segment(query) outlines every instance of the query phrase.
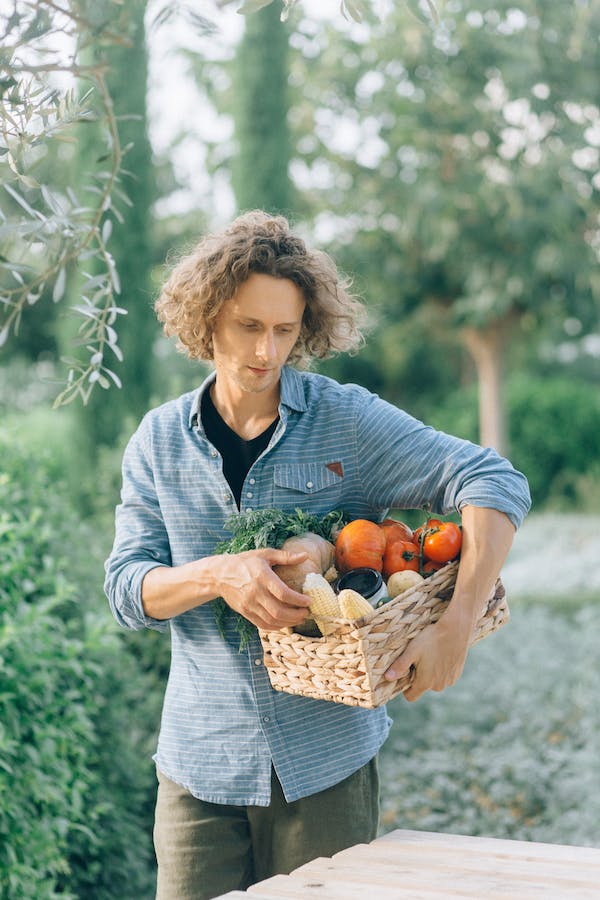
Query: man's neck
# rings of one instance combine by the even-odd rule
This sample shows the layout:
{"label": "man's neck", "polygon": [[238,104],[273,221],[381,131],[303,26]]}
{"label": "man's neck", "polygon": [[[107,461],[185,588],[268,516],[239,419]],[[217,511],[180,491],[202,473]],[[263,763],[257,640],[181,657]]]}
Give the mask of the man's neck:
{"label": "man's neck", "polygon": [[233,431],[245,440],[251,440],[263,432],[278,416],[280,393],[278,385],[276,391],[262,392],[247,392],[240,390],[224,390],[216,380],[210,389],[211,398],[216,409],[220,416]]}

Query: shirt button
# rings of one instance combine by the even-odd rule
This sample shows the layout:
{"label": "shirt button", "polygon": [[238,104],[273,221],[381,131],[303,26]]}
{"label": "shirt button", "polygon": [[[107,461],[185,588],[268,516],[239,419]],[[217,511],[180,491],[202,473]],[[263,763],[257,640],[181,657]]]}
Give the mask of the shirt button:
{"label": "shirt button", "polygon": [[212,458],[216,458],[218,454],[216,450],[214,449],[213,448],[210,452],[210,454]]}
{"label": "shirt button", "polygon": [[249,481],[250,484],[253,485],[257,482],[256,481],[254,478],[250,478]]}
{"label": "shirt button", "polygon": [[224,493],[223,496],[223,500],[224,498],[225,502],[230,503],[232,500],[232,495],[228,493]]}
{"label": "shirt button", "polygon": [[249,492],[246,493],[246,497],[249,499],[251,499],[253,497],[253,493],[249,491]]}
{"label": "shirt button", "polygon": [[270,721],[270,717],[266,715],[263,717],[263,721],[265,722],[269,722]]}
{"label": "shirt button", "polygon": [[306,487],[310,489],[313,487],[313,483],[312,481],[308,481],[306,484]]}
{"label": "shirt button", "polygon": [[258,658],[257,657],[254,662],[256,666],[260,666],[262,663],[262,659]]}

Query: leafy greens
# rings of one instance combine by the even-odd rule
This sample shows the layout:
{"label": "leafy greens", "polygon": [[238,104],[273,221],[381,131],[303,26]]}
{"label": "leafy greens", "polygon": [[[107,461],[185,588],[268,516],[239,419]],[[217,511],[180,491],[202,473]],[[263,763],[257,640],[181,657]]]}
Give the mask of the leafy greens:
{"label": "leafy greens", "polygon": [[[347,514],[336,509],[320,517],[297,508],[292,512],[275,509],[260,509],[235,514],[225,521],[225,529],[231,532],[230,538],[219,543],[215,548],[215,554],[238,553],[254,549],[273,548],[280,548],[289,537],[310,532],[316,534],[333,543],[338,532],[348,521]],[[234,615],[234,626],[239,635],[239,651],[243,650],[256,630],[255,626],[239,613],[232,611],[222,598],[217,598],[214,602],[214,611],[216,623],[220,633],[224,638],[226,623],[229,615]]]}

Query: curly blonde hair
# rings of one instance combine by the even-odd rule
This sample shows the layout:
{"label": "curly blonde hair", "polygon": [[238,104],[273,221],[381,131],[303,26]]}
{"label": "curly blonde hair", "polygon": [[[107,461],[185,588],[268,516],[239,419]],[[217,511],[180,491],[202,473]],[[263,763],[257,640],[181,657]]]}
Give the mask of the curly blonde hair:
{"label": "curly blonde hair", "polygon": [[212,360],[212,338],[215,322],[223,303],[234,297],[239,287],[255,272],[289,280],[301,289],[306,302],[300,334],[288,361],[305,366],[312,359],[324,359],[342,351],[352,351],[362,345],[365,311],[362,303],[350,291],[349,282],[341,277],[333,260],[326,253],[308,248],[303,240],[292,233],[287,219],[257,210],[240,215],[224,232],[205,236],[192,251],[178,260],[172,269],[155,304],[156,313],[167,335],[178,337],[177,347],[193,359]]}

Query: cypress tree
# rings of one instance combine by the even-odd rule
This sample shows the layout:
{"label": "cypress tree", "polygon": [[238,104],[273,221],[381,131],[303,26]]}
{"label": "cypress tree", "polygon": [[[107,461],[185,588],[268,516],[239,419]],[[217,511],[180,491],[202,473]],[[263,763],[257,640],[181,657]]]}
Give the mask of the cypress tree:
{"label": "cypress tree", "polygon": [[261,208],[272,213],[289,213],[293,205],[293,190],[288,170],[290,158],[290,136],[287,118],[289,106],[288,79],[289,33],[286,23],[280,22],[280,7],[278,3],[273,3],[246,17],[244,34],[237,49],[234,65],[234,115],[238,152],[232,168],[232,181],[238,210]]}

